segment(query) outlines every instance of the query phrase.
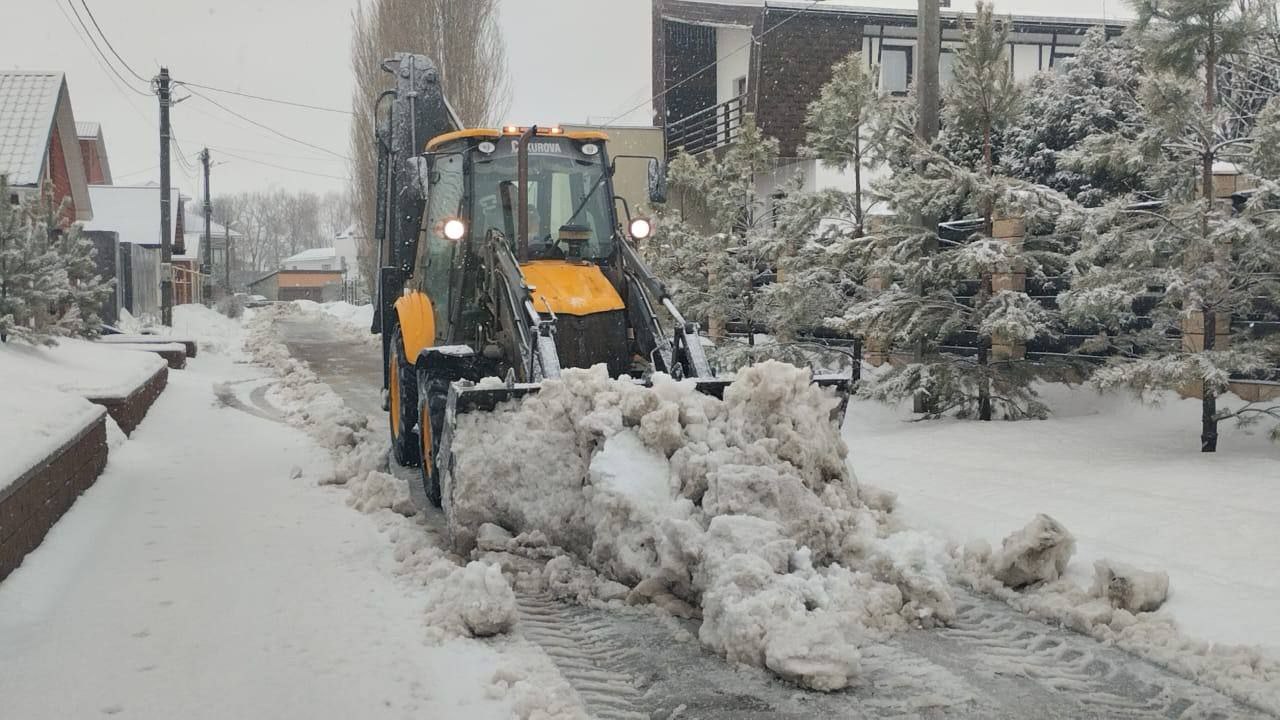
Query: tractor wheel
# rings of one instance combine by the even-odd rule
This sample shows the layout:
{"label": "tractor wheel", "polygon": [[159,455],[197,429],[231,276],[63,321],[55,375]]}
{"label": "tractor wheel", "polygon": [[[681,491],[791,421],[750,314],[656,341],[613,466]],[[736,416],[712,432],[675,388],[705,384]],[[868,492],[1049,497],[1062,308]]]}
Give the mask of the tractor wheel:
{"label": "tractor wheel", "polygon": [[420,429],[419,433],[422,481],[426,496],[435,507],[441,507],[441,486],[437,463],[438,459],[437,450],[439,446],[442,431],[450,381],[427,370],[419,369],[417,377],[417,386],[419,391],[418,412]]}
{"label": "tractor wheel", "polygon": [[389,372],[389,417],[393,455],[398,464],[411,468],[420,464],[419,441],[416,430],[418,410],[416,372],[413,366],[407,361],[401,329],[397,327],[393,333]]}

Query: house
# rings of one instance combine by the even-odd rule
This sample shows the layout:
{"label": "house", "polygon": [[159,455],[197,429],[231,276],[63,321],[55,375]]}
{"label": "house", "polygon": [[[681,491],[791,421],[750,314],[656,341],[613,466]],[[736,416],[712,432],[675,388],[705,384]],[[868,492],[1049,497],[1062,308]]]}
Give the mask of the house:
{"label": "house", "polygon": [[[211,269],[214,284],[220,286],[225,285],[228,240],[230,241],[233,259],[235,248],[244,238],[242,233],[215,222],[211,221],[210,249],[211,253]],[[203,252],[204,220],[202,212],[195,211],[185,218],[184,235],[185,252],[176,259],[193,262],[195,268],[201,267],[205,260]]]}
{"label": "house", "polygon": [[[743,115],[752,114],[764,134],[778,139],[783,163],[777,172],[757,178],[757,194],[766,199],[798,171],[804,176],[806,191],[834,187],[852,190],[849,176],[814,160],[798,158],[805,134],[803,126],[807,108],[830,78],[833,65],[858,50],[870,68],[879,67],[879,86],[894,95],[906,95],[916,73],[916,10],[866,7],[839,0],[828,0],[816,6],[809,0],[653,0],[653,82],[656,122],[666,129],[668,157],[682,149],[695,155],[732,144]],[[1010,17],[1010,60],[1013,77],[1024,80],[1074,54],[1089,28],[1102,25],[1110,36],[1122,32],[1124,23],[1089,17],[1016,16]],[[965,12],[942,10],[941,82],[946,86],[957,47],[961,47]]]}
{"label": "house", "polygon": [[[130,245],[138,248],[137,256],[151,258],[156,254],[142,250],[159,250],[162,242],[160,218],[160,186],[152,184],[134,186],[94,185],[89,187],[89,195],[93,199],[95,210],[94,218],[83,226],[86,231],[115,233],[120,246]],[[184,304],[201,301],[201,284],[194,279],[200,263],[186,253],[191,252],[186,246],[184,198],[178,188],[172,186],[170,194],[172,199],[169,227],[173,273],[173,304]]]}
{"label": "house", "polygon": [[109,162],[104,139],[100,124],[93,122],[76,122],[76,129],[87,182],[90,185],[113,185]]}
{"label": "house", "polygon": [[0,74],[0,174],[6,177],[10,187],[10,197],[2,200],[16,204],[31,194],[48,193],[58,201],[67,200],[66,221],[89,221],[94,215],[76,124],[65,77],[61,72],[2,70]]}
{"label": "house", "polygon": [[283,260],[281,269],[288,270],[308,270],[325,271],[336,270],[344,273],[346,269],[346,259],[338,255],[334,247],[328,248],[317,248],[305,250]]}
{"label": "house", "polygon": [[250,293],[261,295],[272,301],[310,300],[317,302],[326,302],[341,299],[343,284],[343,273],[339,270],[282,269],[271,273],[249,284]]}

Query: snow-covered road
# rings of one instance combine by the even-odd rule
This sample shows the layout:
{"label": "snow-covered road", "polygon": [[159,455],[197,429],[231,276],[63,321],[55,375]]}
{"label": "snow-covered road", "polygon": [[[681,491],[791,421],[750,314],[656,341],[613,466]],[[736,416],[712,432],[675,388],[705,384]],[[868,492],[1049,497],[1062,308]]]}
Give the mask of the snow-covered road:
{"label": "snow-covered road", "polygon": [[[714,718],[781,717],[875,717],[913,715],[984,718],[1179,717],[1188,712],[1208,717],[1259,717],[1263,716],[1115,649],[1019,615],[998,602],[977,598],[957,590],[962,610],[955,627],[942,631],[915,630],[867,652],[868,682],[851,691],[827,695],[801,692],[765,672],[731,668],[693,642],[679,642],[682,626],[674,620],[656,621],[651,614],[582,608],[524,596],[518,633],[542,646],[596,717],[664,717],[683,706],[681,717]],[[283,342],[353,407],[376,406],[380,375],[376,350],[316,314],[288,316],[277,323]],[[429,525],[442,523],[438,511],[423,507]],[[696,624],[684,623],[683,629],[696,634]],[[402,476],[416,479],[416,472],[404,471]]]}
{"label": "snow-covered road", "polygon": [[511,712],[506,703],[485,696],[501,650],[474,642],[424,643],[422,593],[391,574],[389,545],[371,518],[348,508],[341,489],[316,487],[315,478],[330,462],[327,454],[302,432],[215,402],[214,384],[261,379],[261,372],[213,353],[203,353],[184,371],[171,373],[170,385],[134,436],[112,451],[107,470],[18,571],[0,585],[0,718],[34,720],[113,716],[129,718],[505,718]]}

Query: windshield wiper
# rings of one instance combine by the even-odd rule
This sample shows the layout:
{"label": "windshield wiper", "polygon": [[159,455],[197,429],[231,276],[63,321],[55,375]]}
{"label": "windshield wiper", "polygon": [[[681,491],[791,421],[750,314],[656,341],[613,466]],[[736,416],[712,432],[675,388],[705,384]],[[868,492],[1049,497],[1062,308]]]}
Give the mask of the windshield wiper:
{"label": "windshield wiper", "polygon": [[582,200],[581,204],[577,207],[569,218],[564,224],[567,225],[572,223],[582,211],[593,196],[596,191],[600,188],[607,176],[607,170],[602,168],[601,174],[599,178]]}

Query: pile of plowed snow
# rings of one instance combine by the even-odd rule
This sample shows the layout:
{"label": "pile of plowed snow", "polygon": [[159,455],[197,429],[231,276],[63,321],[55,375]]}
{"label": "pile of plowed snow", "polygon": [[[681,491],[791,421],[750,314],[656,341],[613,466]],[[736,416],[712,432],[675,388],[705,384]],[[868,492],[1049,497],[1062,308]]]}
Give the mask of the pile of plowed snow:
{"label": "pile of plowed snow", "polygon": [[721,400],[698,392],[693,382],[657,377],[651,388],[609,378],[603,367],[569,371],[536,394],[489,412],[460,415],[455,435],[453,470],[445,489],[455,549],[502,564],[521,590],[547,590],[585,600],[651,602],[676,614],[701,616],[700,641],[729,660],[767,668],[805,687],[829,691],[847,686],[859,675],[859,646],[913,623],[930,624],[955,617],[944,572],[907,532],[890,537],[891,496],[859,486],[845,464],[847,449],[830,417],[839,400],[811,383],[809,371],[769,361],[740,372]]}

